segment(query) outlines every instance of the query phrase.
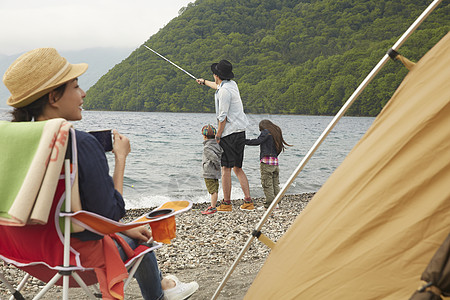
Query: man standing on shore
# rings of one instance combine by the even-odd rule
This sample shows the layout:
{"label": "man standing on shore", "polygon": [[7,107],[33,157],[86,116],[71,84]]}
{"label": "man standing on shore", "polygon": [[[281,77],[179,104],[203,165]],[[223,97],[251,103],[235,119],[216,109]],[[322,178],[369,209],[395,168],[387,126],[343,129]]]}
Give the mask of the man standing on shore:
{"label": "man standing on shore", "polygon": [[250,193],[247,176],[242,169],[245,143],[245,129],[250,124],[243,110],[243,106],[238,87],[235,81],[231,80],[234,76],[232,69],[232,64],[226,60],[222,60],[218,63],[212,63],[211,68],[214,78],[214,82],[201,78],[196,81],[201,85],[205,85],[216,90],[215,95],[215,105],[216,115],[218,122],[218,130],[215,138],[223,150],[221,162],[222,170],[222,186],[224,197],[223,203],[216,210],[220,212],[232,212],[231,199],[231,188],[232,186],[231,177],[232,168],[239,181],[244,195],[244,203],[240,206],[240,210],[254,211],[254,205]]}

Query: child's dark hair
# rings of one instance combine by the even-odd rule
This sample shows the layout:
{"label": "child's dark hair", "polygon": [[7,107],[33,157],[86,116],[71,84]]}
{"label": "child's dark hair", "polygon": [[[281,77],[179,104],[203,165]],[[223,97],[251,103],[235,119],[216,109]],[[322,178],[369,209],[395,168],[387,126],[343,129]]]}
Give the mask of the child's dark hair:
{"label": "child's dark hair", "polygon": [[215,128],[211,125],[209,124],[202,127],[202,135],[206,136],[209,139],[214,139],[217,132]]}
{"label": "child's dark hair", "polygon": [[261,131],[265,129],[269,130],[269,131],[272,136],[274,140],[276,149],[277,149],[277,153],[279,154],[286,149],[286,146],[293,146],[286,143],[283,137],[281,128],[275,124],[270,121],[270,120],[265,119],[259,122],[259,130]]}

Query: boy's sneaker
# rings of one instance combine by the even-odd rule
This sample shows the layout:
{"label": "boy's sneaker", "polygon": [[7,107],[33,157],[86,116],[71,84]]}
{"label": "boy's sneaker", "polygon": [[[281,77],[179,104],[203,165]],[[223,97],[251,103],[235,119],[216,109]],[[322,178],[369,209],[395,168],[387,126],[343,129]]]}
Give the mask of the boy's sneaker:
{"label": "boy's sneaker", "polygon": [[217,206],[217,211],[220,212],[231,212],[232,210],[232,206],[233,205],[229,204],[222,203],[218,208]]}
{"label": "boy's sneaker", "polygon": [[255,208],[253,202],[243,202],[245,203],[240,206],[241,211],[242,210],[251,211],[255,210]]}
{"label": "boy's sneaker", "polygon": [[167,275],[166,278],[171,279],[176,282],[176,286],[170,289],[166,290],[164,290],[164,299],[167,300],[181,300],[189,298],[190,296],[196,292],[199,286],[197,282],[194,281],[189,283],[184,283],[180,281],[179,280],[176,276],[172,275]]}
{"label": "boy's sneaker", "polygon": [[201,213],[205,215],[210,214],[216,213],[217,211],[216,207],[209,206],[206,210],[202,211]]}

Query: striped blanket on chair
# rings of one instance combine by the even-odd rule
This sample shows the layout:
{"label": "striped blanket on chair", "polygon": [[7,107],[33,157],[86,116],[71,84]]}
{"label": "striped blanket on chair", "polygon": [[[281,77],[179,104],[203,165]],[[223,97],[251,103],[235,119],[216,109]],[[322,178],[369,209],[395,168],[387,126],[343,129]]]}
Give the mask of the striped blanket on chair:
{"label": "striped blanket on chair", "polygon": [[36,122],[14,122],[0,121],[0,224],[20,226],[30,223],[45,224],[48,219],[51,205],[63,164],[69,138],[69,131],[72,125],[63,119],[53,119],[48,121]]}

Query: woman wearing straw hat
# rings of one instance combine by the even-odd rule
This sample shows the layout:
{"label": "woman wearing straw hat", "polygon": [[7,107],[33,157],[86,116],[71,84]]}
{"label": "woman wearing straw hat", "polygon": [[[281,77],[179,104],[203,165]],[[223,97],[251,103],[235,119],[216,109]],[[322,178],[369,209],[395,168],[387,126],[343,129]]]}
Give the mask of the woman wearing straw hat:
{"label": "woman wearing straw hat", "polygon": [[[53,48],[39,48],[26,53],[21,56],[8,68],[3,77],[3,82],[12,94],[6,103],[14,108],[12,114],[14,122],[29,121],[41,121],[56,118],[63,118],[69,121],[81,120],[83,99],[87,94],[79,87],[77,77],[83,74],[87,69],[87,64],[71,64]],[[122,197],[123,189],[123,182],[126,158],[130,151],[130,143],[127,137],[114,130],[114,146],[115,164],[113,178],[109,174],[109,169],[106,157],[102,147],[98,141],[88,133],[76,130],[79,173],[79,186],[82,208],[115,220],[121,219],[125,213],[125,205]],[[182,283],[174,275],[162,278],[154,252],[146,254],[135,276],[138,281],[144,299],[185,299],[194,293],[199,286],[196,282]],[[123,232],[123,238],[133,249],[140,241],[145,242],[151,238],[151,232],[145,227],[140,227]],[[98,242],[103,238],[89,231],[71,234],[71,245],[75,248],[84,249],[82,245],[88,241],[92,243]],[[83,261],[83,256],[88,257],[90,253],[79,250]],[[119,252],[123,252],[122,248],[118,246]]]}

